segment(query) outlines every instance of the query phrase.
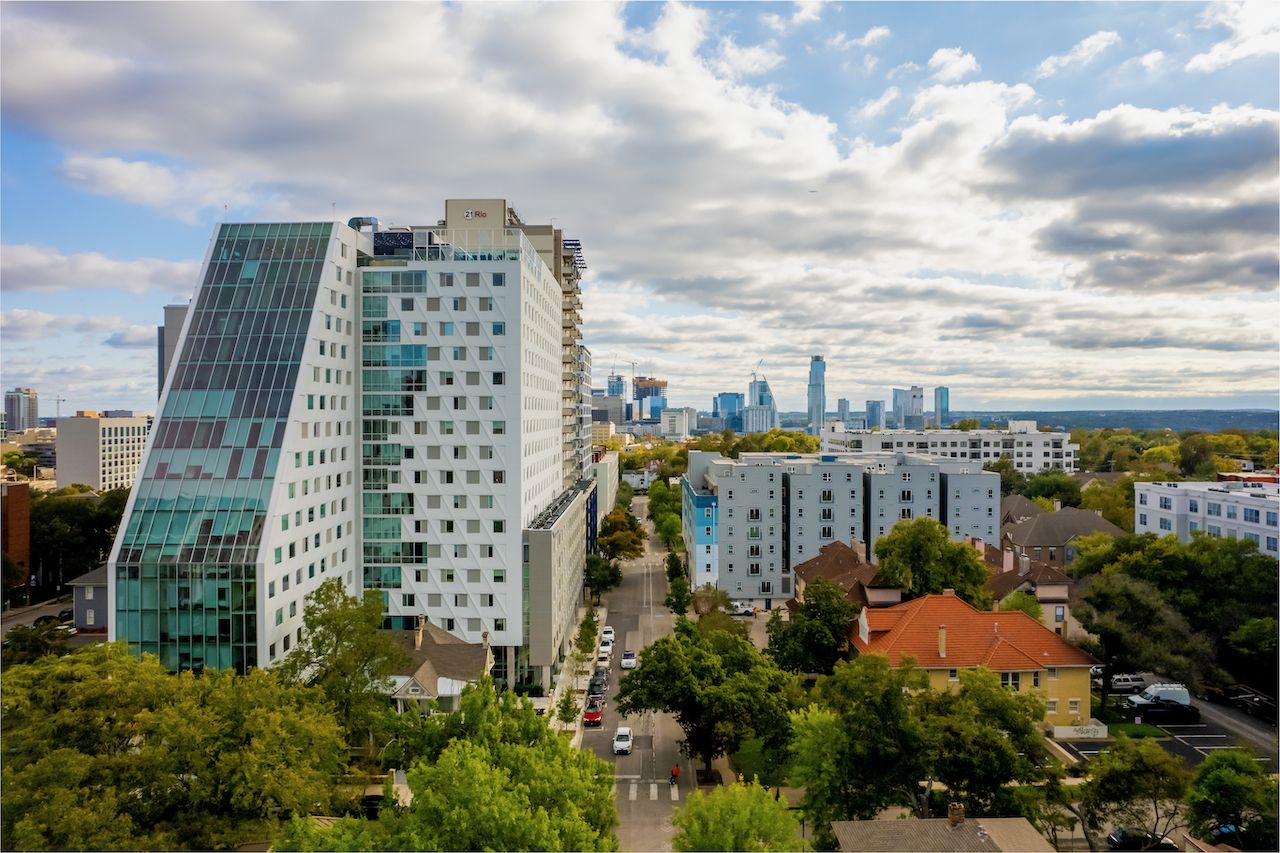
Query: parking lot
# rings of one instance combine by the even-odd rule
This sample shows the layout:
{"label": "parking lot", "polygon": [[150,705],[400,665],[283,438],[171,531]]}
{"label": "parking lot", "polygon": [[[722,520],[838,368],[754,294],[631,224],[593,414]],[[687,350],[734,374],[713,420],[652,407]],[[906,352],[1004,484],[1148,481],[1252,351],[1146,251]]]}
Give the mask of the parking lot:
{"label": "parking lot", "polygon": [[[1196,724],[1166,725],[1160,726],[1169,736],[1156,740],[1166,751],[1183,759],[1187,767],[1193,769],[1215,750],[1241,748],[1251,752],[1268,772],[1276,772],[1275,756],[1264,752],[1211,721],[1206,720]],[[1091,759],[1100,752],[1108,749],[1109,741],[1057,741],[1061,746],[1078,759]]]}

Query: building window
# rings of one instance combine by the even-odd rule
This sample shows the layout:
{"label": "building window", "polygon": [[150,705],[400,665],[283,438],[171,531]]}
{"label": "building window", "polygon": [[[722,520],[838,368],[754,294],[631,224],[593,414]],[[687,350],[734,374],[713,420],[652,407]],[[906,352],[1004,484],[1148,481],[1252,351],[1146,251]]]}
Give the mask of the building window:
{"label": "building window", "polygon": [[1168,531],[1172,529],[1171,520],[1165,517],[1161,517],[1158,522],[1159,526],[1159,529]]}
{"label": "building window", "polygon": [[1056,667],[1047,667],[1047,676],[1049,680],[1055,680],[1058,678],[1057,669]]}
{"label": "building window", "polygon": [[1055,622],[1065,622],[1065,605],[1057,605],[1055,608]]}
{"label": "building window", "polygon": [[1033,671],[1032,676],[1032,680],[1033,688],[1038,688],[1040,685],[1040,671]]}
{"label": "building window", "polygon": [[1001,672],[1001,684],[1003,687],[1010,688],[1014,690],[1020,690],[1020,682],[1021,672]]}
{"label": "building window", "polygon": [[958,669],[952,669],[948,670],[948,682],[954,682],[958,681]]}
{"label": "building window", "polygon": [[1160,509],[1165,510],[1172,510],[1172,501],[1170,497],[1166,496],[1160,496],[1158,503]]}
{"label": "building window", "polygon": [[1057,714],[1058,699],[1047,699],[1047,709],[1046,709],[1049,714]]}
{"label": "building window", "polygon": [[1144,492],[1139,492],[1138,497],[1138,503],[1144,506],[1148,504],[1147,494]]}
{"label": "building window", "polygon": [[1080,700],[1074,698],[1068,700],[1068,713],[1075,715],[1079,714],[1080,706]]}
{"label": "building window", "polygon": [[1243,511],[1243,521],[1251,523],[1258,523],[1260,519],[1260,513],[1258,509],[1245,508]]}

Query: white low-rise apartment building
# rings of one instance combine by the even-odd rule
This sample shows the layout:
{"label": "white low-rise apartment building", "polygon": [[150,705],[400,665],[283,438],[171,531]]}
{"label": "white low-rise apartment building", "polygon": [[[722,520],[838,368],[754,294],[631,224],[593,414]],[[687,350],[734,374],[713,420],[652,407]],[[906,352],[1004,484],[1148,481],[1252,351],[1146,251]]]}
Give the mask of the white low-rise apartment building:
{"label": "white low-rise apartment building", "polygon": [[894,452],[905,452],[944,458],[977,461],[984,465],[1004,457],[1013,461],[1016,469],[1027,474],[1057,468],[1070,473],[1076,470],[1079,446],[1071,442],[1069,432],[1039,432],[1036,422],[1012,420],[1007,430],[978,429],[974,430],[926,430],[892,429],[872,431],[866,430],[850,430],[837,421],[827,422],[822,433],[822,452],[857,454]]}
{"label": "white low-rise apartment building", "polygon": [[791,568],[817,555],[821,547],[834,541],[870,543],[869,549],[899,521],[928,516],[941,522],[956,542],[967,536],[992,541],[999,535],[999,474],[982,471],[978,464],[897,453],[859,455],[829,454],[746,453],[735,461],[717,454],[690,450],[688,470],[682,481],[686,554],[694,586],[712,583],[736,601],[769,607],[794,595]]}
{"label": "white low-rise apartment building", "polygon": [[1194,532],[1201,531],[1210,535],[1247,539],[1255,543],[1261,553],[1280,560],[1280,485],[1271,483],[1235,482],[1147,482],[1135,484],[1135,533],[1175,534],[1182,543],[1190,542]]}

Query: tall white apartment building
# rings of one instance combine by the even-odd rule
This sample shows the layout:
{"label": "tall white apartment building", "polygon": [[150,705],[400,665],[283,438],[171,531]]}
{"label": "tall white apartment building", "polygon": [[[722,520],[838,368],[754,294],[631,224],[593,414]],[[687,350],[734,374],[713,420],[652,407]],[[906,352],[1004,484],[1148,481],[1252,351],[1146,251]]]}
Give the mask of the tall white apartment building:
{"label": "tall white apartment building", "polygon": [[822,452],[853,454],[893,452],[901,451],[943,458],[977,461],[984,465],[1002,458],[1013,460],[1016,469],[1028,474],[1056,468],[1069,472],[1077,470],[1078,445],[1071,442],[1069,432],[1039,432],[1035,421],[1010,421],[1008,430],[921,430],[889,429],[872,432],[867,430],[849,430],[837,422],[830,422],[824,428],[822,436]]}
{"label": "tall white apartment building", "polygon": [[1229,482],[1148,482],[1135,484],[1135,533],[1173,534],[1183,543],[1191,542],[1193,532],[1200,531],[1210,535],[1246,539],[1253,542],[1261,553],[1280,560],[1280,487],[1273,483]]}
{"label": "tall white apartment building", "polygon": [[688,471],[682,480],[684,535],[687,559],[695,586],[712,583],[736,600],[769,606],[793,595],[792,568],[817,554],[821,547],[833,541],[863,541],[872,546],[899,521],[931,516],[944,525],[957,542],[967,535],[993,542],[999,531],[1000,476],[971,463],[892,453],[866,455],[745,453],[734,461],[713,453],[690,451]]}
{"label": "tall white apartment building", "polygon": [[490,641],[497,677],[512,681],[546,681],[565,653],[581,584],[590,427],[580,378],[590,359],[579,345],[576,297],[582,250],[549,226],[526,226],[503,199],[447,200],[445,218],[434,225],[380,230],[377,220],[220,226],[183,328],[138,489],[133,494],[110,564],[114,632],[139,650],[156,652],[172,668],[265,666],[282,658],[301,637],[304,597],[329,576],[340,576],[349,592],[381,590],[387,628],[411,628],[421,616],[469,642]]}
{"label": "tall white apartment building", "polygon": [[73,417],[59,419],[56,443],[57,462],[56,471],[57,484],[59,488],[79,483],[98,491],[131,487],[142,459],[151,422],[149,417],[102,417],[94,412],[79,412]]}

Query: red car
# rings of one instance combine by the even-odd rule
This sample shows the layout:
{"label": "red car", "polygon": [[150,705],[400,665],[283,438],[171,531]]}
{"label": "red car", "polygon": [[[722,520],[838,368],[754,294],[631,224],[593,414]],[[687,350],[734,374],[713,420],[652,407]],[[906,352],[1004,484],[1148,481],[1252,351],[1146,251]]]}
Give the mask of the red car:
{"label": "red car", "polygon": [[584,725],[598,727],[602,725],[603,711],[603,706],[600,702],[590,701],[585,708],[583,716]]}

